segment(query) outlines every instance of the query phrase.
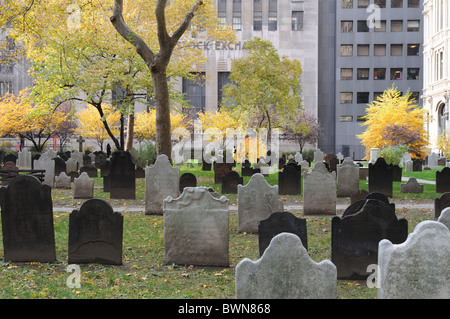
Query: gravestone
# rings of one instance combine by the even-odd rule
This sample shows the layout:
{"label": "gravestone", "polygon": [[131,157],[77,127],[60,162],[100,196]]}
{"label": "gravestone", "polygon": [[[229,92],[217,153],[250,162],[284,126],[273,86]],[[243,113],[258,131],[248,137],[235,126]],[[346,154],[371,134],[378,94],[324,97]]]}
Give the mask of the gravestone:
{"label": "gravestone", "polygon": [[378,192],[382,193],[389,197],[392,197],[393,187],[393,178],[392,167],[387,164],[385,160],[381,157],[379,157],[374,164],[369,163],[368,189],[369,193]]}
{"label": "gravestone", "polygon": [[433,170],[436,169],[438,169],[438,155],[436,153],[432,152],[428,157],[428,167]]}
{"label": "gravestone", "polygon": [[53,207],[51,195],[51,188],[47,185],[42,183],[35,177],[28,175],[23,175],[15,178],[10,182],[8,186],[0,188],[0,198],[4,255],[4,261],[21,262],[52,262],[56,260],[53,215]]}
{"label": "gravestone", "polygon": [[401,184],[401,193],[423,193],[424,189],[424,185],[419,184],[416,179],[417,178],[411,177],[410,177],[406,183]]}
{"label": "gravestone", "polygon": [[337,163],[342,164],[343,160],[345,159],[344,155],[340,152],[336,154],[336,156],[339,162]]}
{"label": "gravestone", "polygon": [[435,181],[436,189],[436,193],[441,193],[450,192],[450,169],[449,167],[445,167],[440,171],[436,171],[436,177]]}
{"label": "gravestone", "polygon": [[423,166],[424,162],[422,159],[414,159],[413,162],[413,171],[421,171],[423,170]]}
{"label": "gravestone", "polygon": [[399,220],[390,206],[380,200],[372,199],[367,200],[354,203],[354,206],[362,202],[359,210],[355,211],[352,209],[341,218],[337,216],[332,218],[331,243],[331,260],[336,265],[338,273],[338,279],[360,280],[365,279],[371,274],[367,272],[367,267],[372,264],[377,264],[378,248],[379,241],[383,239],[389,239],[393,242],[397,243],[401,243],[405,241],[408,233],[408,227],[406,219]]}
{"label": "gravestone", "polygon": [[294,167],[289,165],[285,165],[282,170],[278,172],[278,179],[279,195],[294,195],[301,194],[301,171],[299,171]]}
{"label": "gravestone", "polygon": [[180,171],[179,167],[173,167],[166,155],[163,154],[158,156],[154,164],[145,169],[145,214],[150,215],[163,215],[163,200],[169,196],[176,198],[179,194],[179,181]]}
{"label": "gravestone", "polygon": [[66,173],[66,162],[61,158],[57,156],[55,157],[53,157],[52,160],[53,161],[55,162],[55,176],[59,176],[62,172]]}
{"label": "gravestone", "polygon": [[393,243],[387,239],[380,241],[379,246],[378,264],[379,268],[377,280],[379,285],[378,292],[378,299],[450,299],[450,231],[446,226],[439,222],[427,220],[419,223],[408,237],[406,241],[400,245]]}
{"label": "gravestone", "polygon": [[297,235],[289,233],[282,233],[275,236],[260,259],[253,261],[246,257],[237,264],[235,272],[235,299],[335,299],[337,295],[336,267],[328,260],[317,263],[310,258],[307,251],[303,246],[300,239]]}
{"label": "gravestone", "polygon": [[320,150],[316,150],[314,153],[314,164],[323,162],[324,157],[324,153]]}
{"label": "gravestone", "polygon": [[301,165],[302,160],[303,162],[303,157],[301,153],[297,152],[296,153],[294,157],[295,160],[298,165]]}
{"label": "gravestone", "polygon": [[347,156],[341,164],[337,165],[337,197],[349,197],[356,192],[359,188],[359,166],[355,164],[351,158]]}
{"label": "gravestone", "polygon": [[90,263],[94,263],[118,265],[122,264],[123,221],[123,216],[118,212],[114,212],[109,203],[101,199],[89,199],[81,206],[80,210],[74,210],[69,216],[68,264]]}
{"label": "gravestone", "polygon": [[19,168],[20,169],[31,170],[32,168],[32,157],[31,153],[27,148],[23,148],[22,151],[18,152],[18,159],[16,163],[16,164]]}
{"label": "gravestone", "polygon": [[363,190],[358,190],[353,193],[350,198],[352,204],[360,200],[362,200],[366,198],[369,194],[370,193],[366,190],[365,190],[361,189]]}
{"label": "gravestone", "polygon": [[325,156],[324,160],[328,165],[329,167],[329,171],[332,172],[337,170],[337,166],[339,163],[339,161],[336,155],[331,153]]}
{"label": "gravestone", "polygon": [[222,176],[222,180],[221,193],[224,194],[237,194],[237,189],[239,184],[243,185],[243,177],[242,177],[235,171],[229,171],[229,172]]}
{"label": "gravestone", "polygon": [[229,205],[228,200],[224,195],[218,199],[213,197],[208,188],[204,187],[186,187],[181,196],[175,199],[170,196],[163,200],[164,236],[164,247],[165,251],[164,260],[164,264],[173,264],[211,266],[229,267]]}
{"label": "gravestone", "polygon": [[238,185],[237,189],[238,217],[238,232],[254,233],[258,233],[258,222],[269,217],[272,212],[279,210],[280,206],[278,198],[278,185],[271,186],[267,182],[262,174],[257,173],[253,175],[246,185]]}
{"label": "gravestone", "polygon": [[82,172],[78,178],[74,178],[74,199],[88,199],[93,198],[94,188],[94,180],[90,178],[86,172]]}
{"label": "gravestone", "polygon": [[303,178],[303,213],[306,215],[318,215],[327,214],[336,215],[336,172],[329,172],[323,161],[315,164],[311,172],[305,172]]}
{"label": "gravestone", "polygon": [[66,175],[66,173],[65,172],[61,172],[58,176],[55,177],[55,188],[58,189],[71,189],[71,177]]}
{"label": "gravestone", "polygon": [[69,173],[78,171],[78,163],[74,158],[70,158],[65,162],[66,164],[66,173],[69,174]]}
{"label": "gravestone", "polygon": [[412,172],[413,170],[413,161],[411,160],[405,160],[404,164],[405,166],[405,172]]}
{"label": "gravestone", "polygon": [[287,233],[291,233],[297,235],[300,239],[303,246],[308,251],[307,236],[307,230],[306,219],[295,217],[292,213],[288,212],[274,212],[266,219],[260,221],[258,227],[258,233],[259,253],[261,257],[273,238],[277,235],[284,232]]}
{"label": "gravestone", "polygon": [[55,162],[50,159],[48,155],[45,153],[40,156],[38,160],[34,160],[33,165],[34,169],[37,170],[45,170],[45,176],[43,182],[45,184],[51,187],[53,187],[54,183],[55,171]]}
{"label": "gravestone", "polygon": [[205,171],[210,171],[212,167],[212,164],[209,162],[205,161],[204,157],[202,160],[202,170]]}
{"label": "gravestone", "polygon": [[71,155],[71,159],[72,158],[76,160],[78,164],[78,168],[81,168],[83,165],[83,155],[80,151],[76,150],[74,150]]}
{"label": "gravestone", "polygon": [[[135,178],[145,178],[145,170],[140,166],[136,166],[135,173]],[[101,167],[104,165],[100,166]]]}
{"label": "gravestone", "polygon": [[94,166],[96,165],[88,164],[86,165],[82,165],[84,166],[80,167],[80,174],[84,172],[86,172],[87,173],[89,177],[94,178],[98,177],[98,171],[97,167]]}
{"label": "gravestone", "polygon": [[179,186],[179,190],[182,194],[184,188],[187,187],[197,187],[197,180],[195,175],[191,173],[185,173],[180,176]]}
{"label": "gravestone", "polygon": [[214,183],[216,184],[220,184],[222,180],[222,176],[223,176],[230,171],[231,171],[232,167],[232,165],[227,163],[221,163],[215,162],[213,163],[214,177]]}
{"label": "gravestone", "polygon": [[[111,166],[111,162],[110,160],[106,160],[105,163],[100,166],[100,176],[103,177],[109,175]],[[145,176],[145,169],[144,171],[144,178]]]}
{"label": "gravestone", "polygon": [[440,215],[438,219],[438,222],[440,222],[447,226],[447,228],[449,228],[450,230],[450,207],[447,207],[442,210]]}
{"label": "gravestone", "polygon": [[44,153],[47,154],[50,159],[52,159],[56,157],[57,157],[57,152],[50,148]]}
{"label": "gravestone", "polygon": [[69,173],[66,174],[71,178],[71,182],[74,182],[74,179],[78,177],[80,176],[78,175],[80,175],[78,171],[73,171]]}
{"label": "gravestone", "polygon": [[439,198],[435,198],[434,201],[434,206],[435,218],[438,219],[441,213],[444,208],[450,207],[450,192],[444,192]]}
{"label": "gravestone", "polygon": [[132,161],[130,152],[125,151],[115,151],[112,155],[110,171],[109,175],[110,189],[110,199],[136,199],[136,190],[135,167],[134,163]]}

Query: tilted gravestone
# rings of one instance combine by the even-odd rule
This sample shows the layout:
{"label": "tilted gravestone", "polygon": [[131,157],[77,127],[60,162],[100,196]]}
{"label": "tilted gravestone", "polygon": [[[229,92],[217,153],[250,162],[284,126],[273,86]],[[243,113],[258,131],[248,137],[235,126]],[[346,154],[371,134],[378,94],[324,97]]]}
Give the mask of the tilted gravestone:
{"label": "tilted gravestone", "polygon": [[213,197],[208,188],[204,187],[186,187],[181,196],[175,199],[170,196],[164,200],[163,207],[164,231],[164,247],[165,251],[164,260],[164,264],[174,264],[229,267],[229,206],[228,199],[224,196],[217,198]]}
{"label": "tilted gravestone", "polygon": [[124,151],[117,151],[112,154],[111,166],[109,175],[110,189],[110,199],[136,199],[136,187],[135,170],[135,166],[132,160],[130,152]]}
{"label": "tilted gravestone", "polygon": [[170,196],[175,199],[179,194],[179,185],[180,171],[179,167],[173,167],[166,155],[163,154],[158,156],[154,164],[145,169],[145,214],[150,215],[163,215],[163,200]]}
{"label": "tilted gravestone", "polygon": [[179,190],[182,194],[184,188],[187,187],[197,187],[197,180],[195,175],[191,173],[185,173],[180,176],[179,186]]}
{"label": "tilted gravestone", "polygon": [[264,252],[269,245],[272,239],[277,235],[284,232],[287,233],[291,233],[297,235],[300,239],[303,246],[308,251],[307,234],[307,230],[306,219],[295,217],[292,213],[288,212],[274,212],[266,219],[259,221],[258,232],[259,253],[261,257]]}
{"label": "tilted gravestone", "polygon": [[359,188],[359,166],[355,164],[351,158],[347,156],[342,163],[337,165],[337,197],[349,197],[356,192]]}
{"label": "tilted gravestone", "polygon": [[336,172],[331,172],[326,168],[325,163],[320,162],[315,164],[311,172],[305,172],[303,176],[303,211],[305,215],[327,214],[336,215]]}
{"label": "tilted gravestone", "polygon": [[258,225],[259,221],[268,218],[273,211],[278,211],[280,207],[280,203],[278,199],[278,185],[271,186],[267,182],[262,174],[258,173],[252,176],[249,182],[245,185],[238,185],[238,232],[257,233],[258,231]]}
{"label": "tilted gravestone", "polygon": [[230,171],[225,174],[222,177],[221,193],[224,194],[237,194],[237,190],[238,186],[243,184],[243,177],[242,177],[235,171]]}
{"label": "tilted gravestone", "polygon": [[51,194],[51,189],[48,185],[42,184],[37,178],[27,175],[15,177],[8,186],[0,188],[0,196],[2,227],[4,254],[4,261],[21,262],[52,262],[56,260],[53,215],[53,208]]}
{"label": "tilted gravestone", "polygon": [[317,263],[312,260],[303,246],[300,239],[297,235],[289,233],[282,233],[275,236],[260,259],[253,261],[246,257],[237,264],[235,272],[235,298],[241,299],[335,299],[337,295],[336,267],[328,260]]}
{"label": "tilted gravestone", "polygon": [[438,219],[441,213],[444,208],[450,207],[450,192],[444,192],[439,198],[435,198],[434,201],[434,206],[435,218]]}
{"label": "tilted gravestone", "polygon": [[436,188],[436,193],[441,193],[450,192],[450,167],[445,167],[440,171],[436,171],[436,178],[435,182]]}
{"label": "tilted gravestone", "polygon": [[[408,227],[406,219],[398,219],[390,206],[380,200],[372,199],[364,200],[362,205],[358,211],[350,210],[341,218],[336,216],[332,219],[331,242],[331,260],[336,265],[339,279],[347,279],[354,280],[365,279],[371,274],[367,269],[370,264],[377,264],[378,248],[379,241],[383,239],[388,239],[396,243],[401,243],[405,241],[408,234]],[[357,205],[357,203],[351,205]]]}
{"label": "tilted gravestone", "polygon": [[114,212],[109,203],[101,199],[89,199],[81,206],[80,210],[74,210],[69,216],[68,264],[89,263],[94,263],[120,265],[122,264],[123,221],[123,216],[118,212]]}
{"label": "tilted gravestone", "polygon": [[378,266],[379,266],[377,277],[379,287],[378,294],[378,299],[397,299],[401,298],[410,299],[450,299],[450,230],[443,224],[439,222],[427,220],[419,223],[403,244],[396,244],[386,239],[379,242]]}
{"label": "tilted gravestone", "polygon": [[378,192],[382,193],[389,197],[392,197],[393,189],[393,178],[392,167],[387,164],[383,157],[379,157],[374,164],[369,163],[368,188],[369,193]]}
{"label": "tilted gravestone", "polygon": [[299,171],[294,167],[289,165],[285,165],[282,170],[283,171],[278,172],[278,179],[279,195],[296,195],[301,194],[301,171]]}
{"label": "tilted gravestone", "polygon": [[89,177],[86,172],[82,172],[79,177],[75,178],[74,179],[74,199],[88,199],[93,198],[94,188],[94,180]]}

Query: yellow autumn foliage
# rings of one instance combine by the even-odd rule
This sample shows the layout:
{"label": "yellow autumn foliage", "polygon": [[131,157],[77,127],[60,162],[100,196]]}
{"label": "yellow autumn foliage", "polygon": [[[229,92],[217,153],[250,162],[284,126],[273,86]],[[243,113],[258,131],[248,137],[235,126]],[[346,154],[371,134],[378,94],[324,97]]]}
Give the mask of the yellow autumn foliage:
{"label": "yellow autumn foliage", "polygon": [[[136,139],[141,140],[150,140],[156,138],[156,110],[151,109],[147,112],[139,112],[135,114],[135,118],[134,135]],[[172,134],[176,129],[184,128],[183,129],[187,127],[186,119],[186,115],[178,112],[171,112],[171,130]]]}

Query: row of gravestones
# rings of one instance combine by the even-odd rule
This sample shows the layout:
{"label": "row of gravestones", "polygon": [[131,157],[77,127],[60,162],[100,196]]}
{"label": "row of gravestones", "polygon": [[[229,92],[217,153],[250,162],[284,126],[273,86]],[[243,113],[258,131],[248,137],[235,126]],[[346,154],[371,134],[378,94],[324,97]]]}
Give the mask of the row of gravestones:
{"label": "row of gravestones", "polygon": [[[408,236],[406,219],[397,219],[394,208],[384,196],[368,197],[349,206],[342,217],[332,217],[331,261],[313,262],[308,255],[306,220],[297,218],[289,212],[276,212],[258,223],[260,258],[256,263],[244,258],[236,267],[236,298],[336,298],[336,279],[357,278],[367,278],[370,265],[377,264],[380,268],[380,297],[435,297],[450,298],[448,288],[450,252],[450,232],[448,222],[450,218],[450,209],[445,210],[437,222],[429,221],[419,224],[412,235]],[[206,266],[229,266],[229,212],[228,199],[224,196],[216,199],[206,187],[187,187],[179,198],[168,197],[164,201],[164,263]],[[4,259],[13,262],[50,262],[56,260],[52,206],[50,188],[31,176],[20,176],[0,190]],[[85,202],[79,210],[75,210],[69,215],[68,263],[99,263],[120,265],[122,261],[123,216],[113,210],[105,200],[92,199]],[[420,268],[411,270],[410,265]]]}

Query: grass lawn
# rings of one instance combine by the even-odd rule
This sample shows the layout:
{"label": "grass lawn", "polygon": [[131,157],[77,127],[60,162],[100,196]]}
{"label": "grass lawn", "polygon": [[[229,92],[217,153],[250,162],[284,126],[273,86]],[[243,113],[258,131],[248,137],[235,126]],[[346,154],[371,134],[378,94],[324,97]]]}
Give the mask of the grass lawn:
{"label": "grass lawn", "polygon": [[[259,258],[257,234],[237,233],[237,211],[230,210],[229,237],[229,256],[230,264],[229,268],[203,267],[188,265],[164,265],[163,216],[147,216],[141,211],[133,211],[134,207],[144,207],[145,179],[137,179],[136,200],[109,200],[109,194],[102,191],[102,180],[96,177],[95,182],[94,197],[108,200],[113,207],[130,207],[124,214],[123,266],[111,266],[96,264],[81,265],[81,288],[67,288],[66,281],[70,274],[67,273],[68,229],[69,211],[54,210],[54,218],[57,258],[56,262],[47,264],[37,263],[13,263],[3,260],[3,244],[0,245],[0,257],[2,261],[0,272],[0,299],[20,298],[84,298],[107,299],[130,298],[179,298],[184,299],[195,298],[200,299],[204,298],[225,299],[234,298],[234,278],[235,266],[244,258],[255,260]],[[298,217],[307,219],[309,254],[314,261],[319,262],[325,259],[331,260],[331,216],[304,216],[301,211],[291,212]],[[338,298],[363,299],[376,299],[377,290],[368,288],[365,281],[348,281],[338,280]],[[429,203],[440,194],[435,194],[434,185],[425,185],[425,194],[400,194],[400,182],[395,182],[392,202],[421,202]],[[84,200],[73,200],[73,190],[62,190],[52,189],[53,207],[63,207],[71,209],[79,209]],[[404,210],[397,210],[397,215],[407,219],[410,233],[421,220],[434,220],[434,211],[419,209]],[[194,172],[197,177],[198,185],[213,187],[220,195],[220,184],[213,184],[213,172],[202,171],[199,167],[189,168],[183,165],[180,172]],[[403,174],[421,179],[434,180],[435,170]],[[293,204],[302,202],[302,196],[285,196],[279,196],[283,202]],[[268,184],[277,185],[277,175],[267,176]],[[236,204],[237,195],[227,194],[231,205]],[[361,180],[360,187],[367,189],[367,182]],[[349,203],[349,198],[339,199],[340,203]],[[244,177],[244,185],[251,178]]]}

